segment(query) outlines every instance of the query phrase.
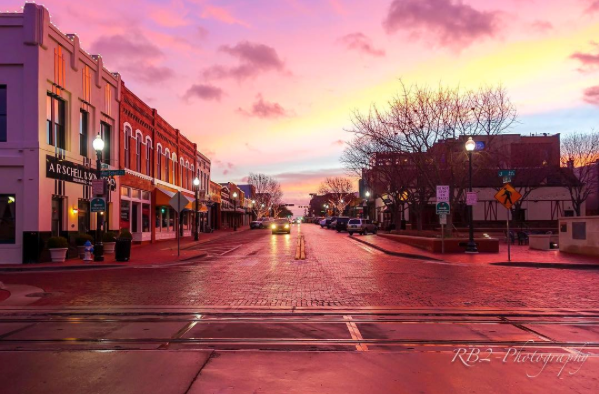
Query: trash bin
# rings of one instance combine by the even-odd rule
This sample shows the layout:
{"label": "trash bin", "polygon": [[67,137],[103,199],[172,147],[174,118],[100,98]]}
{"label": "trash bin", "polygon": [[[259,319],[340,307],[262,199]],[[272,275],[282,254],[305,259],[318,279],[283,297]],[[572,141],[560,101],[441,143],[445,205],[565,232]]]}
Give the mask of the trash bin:
{"label": "trash bin", "polygon": [[132,240],[125,238],[117,238],[115,246],[115,260],[121,262],[125,262],[129,261],[131,252],[131,246]]}

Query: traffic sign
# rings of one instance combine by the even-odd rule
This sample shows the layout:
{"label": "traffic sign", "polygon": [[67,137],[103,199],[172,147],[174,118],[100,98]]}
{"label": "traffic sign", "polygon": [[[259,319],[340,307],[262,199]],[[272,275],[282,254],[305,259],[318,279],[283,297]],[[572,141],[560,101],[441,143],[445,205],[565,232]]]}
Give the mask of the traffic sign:
{"label": "traffic sign", "polygon": [[497,201],[502,204],[505,208],[510,209],[516,202],[522,198],[522,195],[516,190],[507,182],[494,196]]}
{"label": "traffic sign", "polygon": [[90,210],[92,213],[97,212],[105,212],[106,210],[106,200],[103,198],[96,197],[98,198],[93,198],[90,202]]}
{"label": "traffic sign", "polygon": [[466,205],[471,206],[472,206],[476,205],[478,201],[477,194],[476,192],[467,192],[466,195]]}
{"label": "traffic sign", "polygon": [[106,183],[104,179],[95,179],[93,180],[92,181],[92,194],[97,196],[101,196],[105,194],[106,188]]}
{"label": "traffic sign", "polygon": [[178,192],[172,198],[169,202],[169,204],[175,211],[179,213],[182,209],[186,208],[184,207],[192,201],[183,194],[184,193]]}
{"label": "traffic sign", "polygon": [[102,170],[101,172],[101,176],[103,177],[120,176],[124,176],[125,174],[125,170],[123,169],[119,169],[121,170]]}
{"label": "traffic sign", "polygon": [[447,185],[437,185],[436,190],[436,194],[437,202],[449,202],[450,187]]}
{"label": "traffic sign", "polygon": [[516,173],[516,170],[499,170],[498,175],[500,177],[514,177]]}
{"label": "traffic sign", "polygon": [[445,214],[441,214],[439,215],[440,225],[446,225],[447,223],[447,215]]}
{"label": "traffic sign", "polygon": [[438,202],[436,205],[436,212],[438,215],[443,214],[450,214],[450,204],[447,202]]}

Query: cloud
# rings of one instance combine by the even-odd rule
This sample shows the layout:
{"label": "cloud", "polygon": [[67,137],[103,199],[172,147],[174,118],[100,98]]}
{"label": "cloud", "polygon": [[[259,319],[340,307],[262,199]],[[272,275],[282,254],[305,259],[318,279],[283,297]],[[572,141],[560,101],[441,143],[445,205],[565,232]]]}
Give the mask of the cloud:
{"label": "cloud", "polygon": [[252,104],[252,108],[248,111],[238,107],[238,112],[239,112],[247,116],[263,118],[272,118],[285,117],[290,115],[280,104],[272,102],[268,102],[264,100],[261,94],[256,95],[256,101]]}
{"label": "cloud", "polygon": [[394,0],[390,5],[387,16],[383,22],[383,26],[389,35],[400,30],[410,31],[417,36],[430,34],[436,38],[441,46],[465,47],[477,40],[486,37],[493,37],[499,30],[499,12],[480,11],[464,3],[460,0]]}
{"label": "cloud", "polygon": [[385,56],[385,52],[386,51],[374,48],[372,44],[371,39],[362,33],[358,32],[356,33],[351,33],[339,38],[339,42],[346,46],[347,49],[354,50],[370,55],[375,56]]}
{"label": "cloud", "polygon": [[542,33],[553,29],[554,28],[552,24],[550,22],[541,20],[538,20],[530,24],[530,27],[534,30]]}
{"label": "cloud", "polygon": [[197,31],[197,35],[200,40],[204,40],[208,37],[209,33],[209,31],[205,28],[202,26],[197,26],[196,31]]}
{"label": "cloud", "polygon": [[175,76],[175,72],[169,67],[155,66],[150,64],[146,64],[142,62],[138,62],[136,63],[129,63],[119,66],[119,71],[128,72],[127,76],[132,79],[147,83],[156,83],[163,82]]}
{"label": "cloud", "polygon": [[[577,60],[582,63],[582,67],[578,70],[582,72],[589,71],[593,71],[599,68],[599,50],[598,53],[594,54],[589,53],[577,52],[571,55],[570,58]],[[599,49],[599,44],[593,42],[593,45]]]}
{"label": "cloud", "polygon": [[226,8],[208,5],[204,9],[201,14],[201,18],[208,19],[213,19],[228,24],[237,24],[249,28],[250,26],[249,24],[241,20],[234,17]]}
{"label": "cloud", "polygon": [[204,71],[204,77],[211,79],[233,78],[241,81],[246,79],[255,77],[262,73],[273,71],[283,72],[285,68],[284,62],[280,58],[275,49],[266,45],[246,41],[238,43],[234,46],[221,46],[218,50],[238,59],[239,65],[232,67],[227,67],[219,65],[213,66]]}
{"label": "cloud", "polygon": [[184,96],[184,99],[188,100],[191,98],[196,97],[203,100],[209,100],[220,101],[224,94],[223,90],[215,86],[207,84],[193,84],[187,91]]}
{"label": "cloud", "polygon": [[584,90],[584,101],[590,104],[596,105],[599,106],[599,85],[591,87],[590,87]]}
{"label": "cloud", "polygon": [[599,11],[599,0],[587,0],[587,1],[589,4],[588,9],[587,7],[586,12],[592,13],[597,12]]}
{"label": "cloud", "polygon": [[335,141],[334,141],[330,144],[333,146],[343,146],[345,145],[345,141],[344,141],[340,139]]}
{"label": "cloud", "polygon": [[249,151],[258,153],[262,153],[262,151],[257,148],[246,142],[244,145]]}

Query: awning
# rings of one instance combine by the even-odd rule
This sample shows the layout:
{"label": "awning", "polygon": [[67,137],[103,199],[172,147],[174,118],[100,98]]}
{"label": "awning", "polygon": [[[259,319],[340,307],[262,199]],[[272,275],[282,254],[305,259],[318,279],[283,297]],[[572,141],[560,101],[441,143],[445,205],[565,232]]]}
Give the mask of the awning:
{"label": "awning", "polygon": [[164,188],[158,187],[155,188],[156,191],[156,195],[155,193],[156,198],[155,202],[156,206],[167,205],[169,205],[169,202],[176,193],[170,190]]}

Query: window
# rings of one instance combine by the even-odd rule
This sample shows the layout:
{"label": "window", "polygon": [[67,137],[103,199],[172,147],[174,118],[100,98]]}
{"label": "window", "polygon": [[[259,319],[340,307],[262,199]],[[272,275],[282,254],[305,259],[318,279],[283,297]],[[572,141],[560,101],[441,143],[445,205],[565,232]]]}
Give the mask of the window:
{"label": "window", "polygon": [[106,164],[110,164],[111,156],[111,126],[106,123],[101,122],[101,138],[103,139],[104,143],[103,158],[102,162]]}
{"label": "window", "polygon": [[65,105],[64,101],[56,97],[54,97],[49,94],[47,97],[46,110],[47,108],[47,143],[64,150],[66,145],[65,136]]}
{"label": "window", "polygon": [[89,114],[87,111],[81,110],[80,113],[80,123],[79,127],[80,141],[80,155],[87,158],[88,150],[88,136]]}
{"label": "window", "polygon": [[152,146],[151,140],[147,139],[146,140],[146,175],[151,175],[151,160],[152,156],[151,152]]}
{"label": "window", "polygon": [[157,163],[157,172],[156,177],[160,180],[162,180],[161,170],[162,170],[161,166],[162,160],[162,147],[160,146],[158,146],[157,155],[158,162]]}
{"label": "window", "polygon": [[141,168],[141,158],[142,140],[142,136],[139,134],[137,134],[136,139],[136,170],[141,173],[142,169]]}
{"label": "window", "polygon": [[7,142],[7,89],[6,85],[0,85],[0,142]]}
{"label": "window", "polygon": [[14,194],[0,194],[0,244],[14,244],[16,237],[16,199]]}
{"label": "window", "polygon": [[177,167],[176,157],[173,161],[172,166],[172,184],[176,184],[176,165]]}
{"label": "window", "polygon": [[124,162],[125,168],[130,169],[130,145],[131,129],[128,127],[125,128],[124,139]]}
{"label": "window", "polygon": [[170,159],[168,151],[166,152],[165,153],[165,179],[163,179],[167,182],[169,182],[170,170],[170,165],[169,167]]}

